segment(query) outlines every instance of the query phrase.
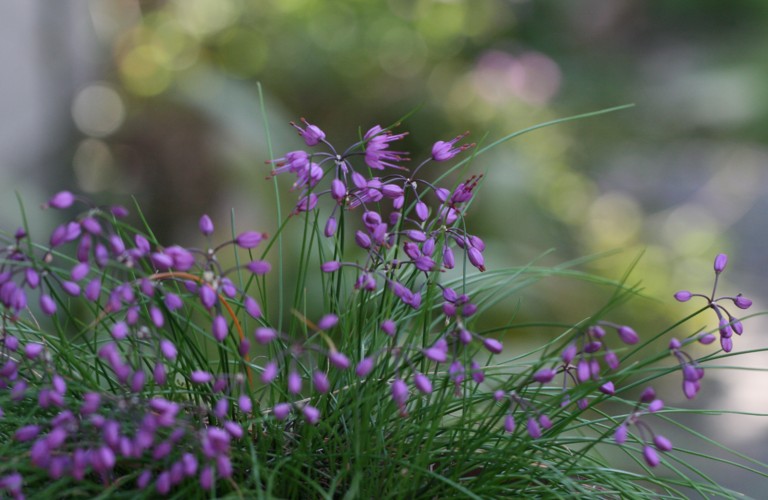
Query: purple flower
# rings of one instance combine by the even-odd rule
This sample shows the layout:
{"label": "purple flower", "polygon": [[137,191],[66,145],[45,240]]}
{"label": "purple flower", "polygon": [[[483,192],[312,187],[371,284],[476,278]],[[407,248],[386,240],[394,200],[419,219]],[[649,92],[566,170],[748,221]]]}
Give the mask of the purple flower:
{"label": "purple flower", "polygon": [[257,247],[263,240],[267,238],[267,234],[253,231],[247,231],[238,235],[234,240],[237,246],[244,249],[249,249]]}
{"label": "purple flower", "polygon": [[341,353],[336,351],[331,351],[328,356],[329,362],[339,369],[345,369],[349,368],[350,364],[349,359],[345,355]]}
{"label": "purple flower", "polygon": [[359,362],[355,370],[356,375],[361,378],[366,377],[373,369],[375,365],[375,357],[367,357]]}
{"label": "purple flower", "polygon": [[263,275],[269,273],[271,270],[271,265],[269,262],[261,260],[256,260],[247,264],[247,269],[256,275]]}
{"label": "purple flower", "polygon": [[555,375],[556,375],[556,371],[550,368],[542,368],[533,375],[534,380],[540,383],[545,383],[549,382],[554,379]]}
{"label": "purple flower", "polygon": [[70,207],[74,203],[75,199],[74,195],[68,191],[60,191],[51,198],[48,201],[44,206],[45,206],[57,209],[65,209]]}
{"label": "purple flower", "polygon": [[301,122],[306,126],[303,130],[300,125],[290,121],[291,125],[299,131],[299,135],[303,138],[307,146],[313,147],[325,139],[325,133],[318,127],[309,123],[303,118],[301,118]]}
{"label": "purple flower", "polygon": [[330,383],[325,373],[320,371],[314,371],[312,378],[314,388],[320,393],[323,394],[327,393],[330,389]]}
{"label": "purple flower", "polygon": [[542,433],[540,426],[536,419],[530,416],[527,421],[527,429],[528,433],[533,439],[537,439],[541,437]]}
{"label": "purple flower", "polygon": [[391,391],[393,400],[401,409],[401,414],[409,395],[409,391],[406,383],[401,379],[395,379],[392,385]]}
{"label": "purple flower", "polygon": [[660,458],[658,454],[654,448],[647,445],[643,447],[643,456],[647,464],[651,467],[656,467],[660,462]]}
{"label": "purple flower", "polygon": [[457,142],[466,136],[469,132],[462,134],[447,142],[443,141],[437,141],[432,148],[432,159],[435,161],[446,161],[451,159],[461,152],[472,146],[472,144],[465,144],[458,147],[453,147]]}
{"label": "purple flower", "polygon": [[514,418],[512,414],[507,414],[505,417],[504,424],[504,428],[506,432],[510,433],[514,432],[515,428],[515,422]]}
{"label": "purple flower", "polygon": [[208,372],[199,370],[194,370],[190,375],[190,379],[193,383],[198,384],[202,384],[207,383],[213,380],[213,375]]}
{"label": "purple flower", "polygon": [[273,362],[268,362],[265,366],[263,371],[261,377],[262,382],[266,384],[270,383],[277,377],[278,373],[278,367],[277,363]]}
{"label": "purple flower", "polygon": [[244,306],[248,314],[253,318],[257,319],[262,316],[262,312],[260,307],[257,301],[250,296],[245,296],[244,302]]}
{"label": "purple flower", "polygon": [[211,235],[214,231],[214,225],[210,217],[206,213],[200,217],[199,222],[199,229],[202,234],[206,236]]}
{"label": "purple flower", "polygon": [[380,326],[381,330],[389,336],[393,336],[396,332],[396,324],[392,319],[387,319],[382,322]]}
{"label": "purple flower", "polygon": [[414,384],[418,390],[424,394],[431,394],[433,390],[432,384],[429,378],[425,375],[421,373],[416,373],[414,376]]}
{"label": "purple flower", "polygon": [[600,386],[599,390],[603,393],[607,395],[611,396],[615,394],[615,389],[614,385],[612,381],[609,381],[604,384]]}
{"label": "purple flower", "polygon": [[334,327],[338,322],[338,316],[334,314],[326,314],[318,321],[317,325],[318,329],[323,330],[328,330]]}
{"label": "purple flower", "polygon": [[321,265],[321,270],[326,273],[333,272],[341,268],[341,263],[337,261],[329,261],[322,264]]}
{"label": "purple flower", "polygon": [[400,169],[404,168],[391,162],[408,161],[407,153],[400,151],[388,151],[389,143],[403,138],[408,133],[397,134],[393,134],[389,131],[383,131],[379,125],[375,125],[364,135],[365,145],[365,162],[371,169],[382,170],[386,167]]}
{"label": "purple flower", "polygon": [[320,417],[320,411],[316,408],[310,405],[306,405],[302,408],[302,412],[307,422],[311,425],[315,425],[319,421]]}
{"label": "purple flower", "polygon": [[685,290],[682,290],[675,293],[674,296],[675,299],[680,302],[685,302],[691,299],[692,295],[693,294],[689,291]]}
{"label": "purple flower", "polygon": [[631,327],[627,326],[621,326],[616,330],[621,340],[626,344],[636,344],[639,340],[639,336]]}
{"label": "purple flower", "polygon": [[256,340],[259,344],[266,344],[272,341],[277,337],[277,333],[274,329],[265,327],[258,327],[254,332],[254,336]]}
{"label": "purple flower", "polygon": [[279,403],[274,406],[273,410],[273,414],[277,420],[283,420],[287,417],[291,410],[291,403]]}
{"label": "purple flower", "polygon": [[224,341],[229,332],[227,321],[222,315],[216,315],[212,323],[212,334],[215,339],[220,342]]}
{"label": "purple flower", "polygon": [[302,379],[301,375],[297,372],[293,370],[289,372],[287,382],[288,392],[292,394],[297,394],[301,392],[302,386]]}
{"label": "purple flower", "polygon": [[672,450],[672,445],[671,441],[667,438],[661,435],[656,434],[653,439],[654,444],[659,451],[668,451]]}
{"label": "purple flower", "polygon": [[752,302],[749,298],[744,297],[740,294],[739,294],[734,298],[732,299],[734,304],[739,308],[742,309],[747,309],[752,306]]}
{"label": "purple flower", "polygon": [[502,352],[503,348],[503,344],[499,341],[495,339],[489,338],[485,338],[483,341],[483,346],[489,351],[494,354],[498,354]]}
{"label": "purple flower", "polygon": [[716,274],[720,274],[725,268],[728,262],[728,257],[726,254],[722,253],[716,256],[714,263],[714,270]]}
{"label": "purple flower", "polygon": [[626,424],[622,423],[616,430],[614,434],[614,439],[616,443],[621,445],[625,443],[627,439],[628,431]]}

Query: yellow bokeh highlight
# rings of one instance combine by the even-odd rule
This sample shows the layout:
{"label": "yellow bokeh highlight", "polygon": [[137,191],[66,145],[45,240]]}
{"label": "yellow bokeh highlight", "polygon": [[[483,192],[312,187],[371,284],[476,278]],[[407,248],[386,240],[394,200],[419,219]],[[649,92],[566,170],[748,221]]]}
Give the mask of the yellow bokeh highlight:
{"label": "yellow bokeh highlight", "polygon": [[159,94],[166,90],[171,83],[172,77],[167,55],[155,45],[140,45],[130,50],[119,62],[119,70],[122,81],[126,88],[137,95],[146,96],[151,96]]}

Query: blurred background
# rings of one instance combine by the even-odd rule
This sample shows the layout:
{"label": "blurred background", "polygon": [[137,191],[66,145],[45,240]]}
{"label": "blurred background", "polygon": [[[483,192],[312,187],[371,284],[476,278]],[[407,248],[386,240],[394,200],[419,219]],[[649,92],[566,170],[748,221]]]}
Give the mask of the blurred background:
{"label": "blurred background", "polygon": [[[582,256],[620,250],[581,268],[618,279],[642,251],[643,255],[629,282],[642,281],[645,294],[660,300],[635,300],[610,319],[630,323],[647,336],[693,309],[670,299],[678,288],[709,291],[713,256],[725,251],[732,259],[720,291],[729,295],[742,291],[756,301],[755,310],[765,310],[768,275],[766,216],[768,199],[768,3],[756,0],[716,1],[581,0],[577,2],[540,2],[521,0],[339,0],[332,2],[305,0],[72,0],[55,2],[6,0],[0,8],[0,227],[12,231],[18,223],[18,192],[41,236],[56,223],[34,208],[59,189],[71,189],[101,202],[139,203],[161,242],[192,243],[197,238],[196,221],[203,212],[211,215],[225,236],[232,209],[239,226],[275,233],[274,196],[268,176],[265,118],[277,155],[303,146],[287,122],[303,117],[323,128],[332,142],[344,146],[373,124],[388,125],[418,108],[401,128],[410,132],[405,145],[417,159],[428,154],[432,143],[471,129],[473,140],[488,142],[539,122],[628,103],[632,109],[534,131],[475,159],[470,173],[486,173],[488,179],[472,209],[473,231],[485,237],[488,268],[525,264],[553,248],[539,263],[554,264]],[[605,289],[554,279],[519,298],[525,317],[576,322],[601,306]],[[710,370],[696,405],[768,413],[767,378],[759,373]],[[744,452],[768,461],[768,424],[765,418],[696,416],[687,424]],[[756,496],[768,482],[726,466],[708,471],[714,479]],[[746,335],[736,340],[736,351],[766,346],[766,324],[760,317],[745,321]],[[768,357],[761,353],[736,359],[740,366],[765,367]],[[674,404],[682,403],[677,379],[662,394]],[[704,315],[676,336],[716,323]],[[715,453],[681,437],[675,443]],[[262,86],[267,116],[260,111],[258,84]],[[538,332],[516,332],[520,343]],[[283,196],[286,209],[296,200]]]}

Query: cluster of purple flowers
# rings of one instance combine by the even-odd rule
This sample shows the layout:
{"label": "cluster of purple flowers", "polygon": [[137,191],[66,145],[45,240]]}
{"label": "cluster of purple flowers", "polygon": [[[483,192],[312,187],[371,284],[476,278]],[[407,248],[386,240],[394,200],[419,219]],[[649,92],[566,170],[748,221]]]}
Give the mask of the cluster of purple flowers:
{"label": "cluster of purple flowers", "polygon": [[[43,206],[67,212],[81,203],[86,209],[53,230],[45,246],[32,243],[25,229],[18,229],[0,251],[0,390],[7,401],[31,408],[29,418],[9,431],[0,407],[0,426],[24,452],[0,476],[0,492],[22,499],[24,479],[13,464],[31,464],[53,478],[97,478],[106,485],[121,479],[164,495],[185,481],[196,481],[204,491],[238,474],[232,453],[269,424],[284,430],[301,421],[310,426],[319,424],[338,399],[336,392],[373,381],[387,387],[388,396],[379,403],[396,418],[434,399],[436,383],[460,398],[480,385],[500,383],[478,359],[502,353],[502,342],[473,330],[479,300],[460,286],[441,282],[442,275],[457,267],[457,254],[480,272],[485,271],[485,241],[466,230],[465,213],[483,176],[472,176],[448,190],[416,175],[429,163],[448,161],[475,145],[462,142],[467,134],[433,144],[430,156],[411,170],[404,166],[410,153],[390,148],[405,136],[375,125],[357,142],[339,153],[320,128],[302,119],[302,125],[292,123],[308,148],[323,146],[323,151],[294,150],[271,162],[273,175],[292,173],[299,193],[293,216],[310,211],[324,222],[321,241],[329,243],[333,257],[319,265],[323,280],[348,283],[365,311],[356,355],[338,350],[334,338],[349,345],[351,315],[337,302],[314,323],[301,316],[303,336],[269,321],[250,288],[255,280],[234,280],[232,275],[262,277],[271,271],[271,263],[251,254],[269,236],[249,230],[218,246],[209,245],[215,224],[204,214],[197,225],[210,247],[161,246],[121,220],[129,214],[124,207],[93,207],[66,190],[56,194]],[[626,346],[637,344],[640,336],[630,327],[601,320],[578,332],[563,348],[556,362],[515,379],[519,385],[490,392],[503,417],[498,426],[510,434],[523,419],[529,438],[538,439],[557,424],[557,412],[570,411],[569,393],[576,385],[609,397],[619,392],[611,376],[621,367],[613,334]],[[37,311],[55,323],[63,311],[71,319],[73,304],[84,305],[93,318],[78,321],[88,338],[82,350],[95,374],[93,378],[57,359],[67,341],[42,329],[25,328],[25,314],[38,324]],[[671,441],[654,432],[641,417],[661,410],[664,404],[649,387],[615,432],[615,443],[624,444],[631,426],[638,430],[646,464],[659,465],[658,451],[671,451]],[[731,300],[738,309],[747,309],[752,303],[741,295],[715,298],[718,278],[728,259],[722,254],[715,261],[715,285],[710,296],[682,291],[674,295],[681,302],[699,295],[718,316],[721,347],[727,352],[732,349],[732,333],[742,334],[743,326],[721,303]],[[703,369],[681,348],[689,341],[711,344],[716,336],[708,332],[684,343],[673,338],[669,347],[681,364],[687,398],[699,392]],[[562,374],[562,406],[539,403],[537,391]],[[218,252],[234,246],[250,256],[242,265],[226,268]],[[221,362],[198,366],[201,344],[218,351]],[[353,234],[354,250],[344,255],[343,234]],[[580,411],[589,407],[588,393],[575,402]],[[258,348],[260,363],[251,362],[252,347]],[[332,208],[322,220],[320,210],[326,203]],[[246,333],[246,320],[257,325]],[[354,165],[357,156],[366,167]]]}
{"label": "cluster of purple flowers", "polygon": [[[728,258],[726,254],[718,254],[714,261],[714,266],[715,277],[712,292],[708,295],[682,290],[674,294],[675,299],[680,302],[686,302],[695,297],[701,297],[707,302],[706,306],[714,311],[718,319],[718,330],[720,337],[720,344],[723,351],[727,353],[733,349],[733,334],[741,335],[744,331],[742,322],[723,306],[722,302],[732,302],[738,309],[745,310],[752,306],[752,301],[740,293],[735,296],[729,296],[715,297],[720,276],[727,266]],[[697,341],[704,345],[712,344],[717,338],[713,333],[706,332],[680,342],[677,338],[671,339],[669,346],[670,352],[676,357],[680,364],[683,377],[682,390],[687,399],[694,399],[701,387],[701,381],[704,375],[704,369],[687,353],[682,348],[687,344]]]}
{"label": "cluster of purple flowers", "polygon": [[[186,478],[197,478],[202,488],[210,489],[217,478],[231,478],[230,441],[243,438],[244,431],[236,416],[252,414],[253,402],[242,375],[215,374],[199,371],[179,372],[180,349],[168,325],[198,310],[210,319],[210,340],[221,345],[232,344],[245,361],[250,345],[230,304],[243,308],[253,319],[263,316],[257,300],[236,287],[217,259],[217,251],[228,245],[253,250],[267,235],[245,231],[227,243],[207,250],[151,244],[148,238],[136,232],[128,242],[120,219],[128,214],[123,207],[102,208],[89,206],[86,211],[54,229],[41,256],[23,228],[16,231],[12,241],[0,251],[0,301],[3,321],[0,336],[0,389],[7,390],[13,404],[34,404],[35,421],[13,431],[13,441],[29,445],[29,461],[55,479],[67,476],[79,481],[96,473],[106,484],[117,478],[120,461],[130,462],[150,458],[153,464],[140,472],[136,480],[141,489],[154,480],[156,490],[163,495]],[[16,326],[31,294],[38,294],[38,311],[50,317],[76,299],[90,303],[95,317],[87,328],[95,333],[94,369],[103,379],[98,388],[87,388],[80,372],[61,370],[68,365],[56,361],[58,345],[42,334],[38,337],[29,334],[30,330]],[[158,394],[178,376],[193,384],[210,384],[208,404],[197,405],[183,396],[177,401]],[[65,190],[52,197],[44,206],[65,211],[81,200]],[[21,499],[23,478],[15,472],[0,479],[5,491]],[[253,259],[243,267],[253,274],[269,272],[269,263]],[[200,221],[201,234],[208,236],[214,231],[211,219],[204,215]],[[74,248],[74,262],[63,253],[69,244]],[[239,340],[228,335],[231,329],[238,330]]]}

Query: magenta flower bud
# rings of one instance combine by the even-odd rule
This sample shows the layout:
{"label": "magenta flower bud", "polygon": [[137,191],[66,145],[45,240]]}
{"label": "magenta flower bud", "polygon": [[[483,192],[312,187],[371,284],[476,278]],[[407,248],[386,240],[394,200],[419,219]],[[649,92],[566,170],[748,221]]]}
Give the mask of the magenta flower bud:
{"label": "magenta flower bud", "polygon": [[416,373],[414,376],[414,384],[417,389],[424,394],[431,394],[433,390],[433,386],[429,377],[421,373]]}
{"label": "magenta flower bud", "polygon": [[246,414],[250,414],[252,412],[253,406],[251,398],[247,395],[243,394],[238,397],[238,405],[241,411]]}
{"label": "magenta flower bud", "polygon": [[200,473],[199,480],[200,486],[203,490],[207,491],[211,489],[214,481],[214,470],[212,465],[207,465],[203,467]]}
{"label": "magenta flower bud", "polygon": [[530,416],[527,421],[527,429],[528,433],[533,439],[537,439],[541,437],[542,433],[540,426],[536,419]]}
{"label": "magenta flower bud", "polygon": [[171,341],[163,338],[160,342],[160,350],[162,354],[166,359],[173,360],[177,357],[178,352],[176,347]]}
{"label": "magenta flower bud", "polygon": [[322,271],[327,273],[329,272],[333,272],[337,270],[341,267],[341,263],[337,261],[330,261],[326,262],[321,265],[321,269]]}
{"label": "magenta flower bud", "polygon": [[473,360],[470,365],[471,371],[471,376],[474,381],[478,384],[482,383],[485,379],[485,375],[483,370],[477,362]]}
{"label": "magenta flower bud", "polygon": [[686,398],[690,400],[690,399],[694,399],[700,389],[700,384],[698,380],[694,381],[688,380],[683,380],[683,392]]}
{"label": "magenta flower bud", "polygon": [[164,316],[161,309],[153,305],[149,309],[150,318],[153,324],[158,328],[162,328],[164,324]]}
{"label": "magenta flower bud", "polygon": [[153,369],[153,377],[155,384],[160,386],[165,385],[167,379],[167,375],[165,367],[161,362],[157,362]]}
{"label": "magenta flower bud", "polygon": [[253,231],[247,231],[238,235],[234,240],[235,244],[241,248],[246,249],[251,249],[257,247],[263,240],[267,238],[267,234]]}
{"label": "magenta flower bud", "polygon": [[728,353],[729,351],[730,353],[733,348],[733,342],[731,337],[727,337],[721,336],[720,342],[721,344],[721,348],[722,348],[724,352]]}
{"label": "magenta flower bud", "polygon": [[320,371],[314,371],[312,378],[314,388],[320,393],[324,394],[328,392],[330,388],[330,383],[325,373]]}
{"label": "magenta flower bud", "polygon": [[289,393],[296,394],[300,393],[302,388],[302,380],[301,376],[298,372],[294,371],[290,371],[288,375],[287,385]]}
{"label": "magenta flower bud", "polygon": [[443,248],[443,266],[447,269],[453,269],[455,266],[455,259],[454,254],[450,247],[449,248],[446,244]]}
{"label": "magenta flower bud", "polygon": [[37,288],[39,284],[40,280],[40,275],[35,269],[31,268],[27,268],[25,271],[25,280],[29,287],[33,289]]}
{"label": "magenta flower bud", "polygon": [[704,345],[708,345],[715,341],[716,340],[716,336],[715,335],[710,333],[706,333],[699,336],[698,339],[699,342]]}
{"label": "magenta flower bud", "polygon": [[639,340],[639,336],[631,327],[627,326],[620,326],[617,330],[619,336],[623,343],[631,345],[636,344]]}
{"label": "magenta flower bud", "polygon": [[366,377],[373,369],[375,365],[375,358],[371,357],[367,357],[359,362],[355,370],[356,375],[361,378]]}
{"label": "magenta flower bud", "polygon": [[274,416],[278,420],[283,420],[287,417],[290,412],[292,408],[290,403],[279,403],[274,406],[273,411]]}
{"label": "magenta flower bud", "polygon": [[339,319],[337,315],[333,314],[327,314],[320,319],[317,324],[318,329],[323,330],[328,330],[332,328],[337,324]]}
{"label": "magenta flower bud", "polygon": [[299,135],[303,138],[307,146],[314,146],[325,139],[325,133],[318,127],[309,123],[303,118],[301,120],[305,126],[303,130],[301,126],[291,122],[291,125],[299,131]]}
{"label": "magenta flower bud", "polygon": [[599,387],[600,391],[605,394],[611,396],[615,394],[615,389],[614,385],[612,381],[609,381]]}
{"label": "magenta flower bud", "polygon": [[457,147],[453,147],[457,142],[468,134],[464,133],[447,142],[443,141],[437,141],[432,148],[432,159],[435,161],[446,161],[451,159],[472,145],[468,144]]}
{"label": "magenta flower bud", "polygon": [[620,363],[619,359],[616,353],[611,350],[607,350],[604,355],[604,359],[606,363],[611,370],[615,370],[619,368]]}
{"label": "magenta flower bud", "polygon": [[682,290],[675,293],[674,296],[675,299],[680,302],[686,302],[691,299],[692,295],[692,293],[686,290]]}
{"label": "magenta flower bud", "polygon": [[333,217],[329,217],[325,224],[324,231],[324,235],[329,238],[333,236],[336,232],[337,228],[337,220]]}
{"label": "magenta flower bud", "polygon": [[320,417],[320,410],[310,405],[306,405],[302,408],[302,412],[306,421],[311,425],[315,425],[319,421]]}
{"label": "magenta flower bud", "polygon": [[620,445],[625,443],[627,439],[628,434],[628,430],[626,425],[627,424],[623,423],[618,426],[614,434],[614,441]]}
{"label": "magenta flower bud", "polygon": [[658,454],[655,449],[647,445],[643,447],[643,456],[647,464],[651,467],[656,467],[660,462],[660,458]]}
{"label": "magenta flower bud", "polygon": [[743,334],[743,325],[740,320],[733,318],[731,324],[732,331],[739,335]]}
{"label": "magenta flower bud", "polygon": [[732,299],[734,303],[738,308],[743,309],[747,309],[752,306],[752,301],[749,299],[739,294],[733,299]]}
{"label": "magenta flower bud", "polygon": [[271,265],[268,261],[256,260],[247,264],[247,269],[256,275],[265,275],[271,271]]}
{"label": "magenta flower bud", "polygon": [[581,358],[577,364],[577,380],[580,382],[584,382],[590,379],[591,375],[589,363],[585,358]]}
{"label": "magenta flower bud", "polygon": [[549,382],[554,379],[556,375],[556,371],[550,368],[542,368],[533,375],[534,380],[540,383],[545,383]]}
{"label": "magenta flower bud", "polygon": [[345,198],[346,194],[346,185],[342,181],[336,178],[331,181],[331,195],[334,200],[341,202]]}
{"label": "magenta flower bud", "polygon": [[199,370],[194,370],[190,375],[190,379],[193,383],[198,384],[202,384],[207,383],[213,380],[213,375],[208,372]]}
{"label": "magenta flower bud", "polygon": [[391,392],[392,390],[392,397],[394,401],[399,407],[403,407],[407,401],[409,394],[409,390],[406,383],[401,379],[395,379],[392,385]]}
{"label": "magenta flower bud", "polygon": [[329,362],[339,369],[345,369],[349,368],[350,364],[349,358],[343,354],[336,351],[331,351],[328,356]]}
{"label": "magenta flower bud", "polygon": [[202,305],[207,309],[211,309],[217,300],[217,296],[215,291],[207,283],[199,287],[198,292]]}
{"label": "magenta flower bud", "polygon": [[268,362],[265,366],[261,376],[261,381],[266,384],[270,383],[277,377],[278,373],[278,366],[276,362]]}
{"label": "magenta flower bud", "polygon": [[514,432],[515,428],[515,422],[514,418],[512,414],[507,414],[505,417],[504,424],[504,428],[507,433],[511,433]]}
{"label": "magenta flower bud", "polygon": [[543,429],[550,429],[553,425],[553,424],[550,418],[545,414],[541,414],[543,415],[540,415],[538,420],[540,425]]}
{"label": "magenta flower bud", "polygon": [[482,254],[479,250],[474,247],[467,248],[467,255],[469,260],[472,265],[482,272],[485,271],[484,259]]}
{"label": "magenta flower bud", "polygon": [[65,293],[73,297],[78,297],[81,291],[81,287],[77,284],[71,281],[61,280],[61,286]]}
{"label": "magenta flower bud", "polygon": [[44,349],[44,345],[37,343],[30,343],[25,346],[25,356],[29,359],[34,359],[38,357],[42,353]]}
{"label": "magenta flower bud", "polygon": [[664,404],[663,400],[657,398],[651,401],[648,406],[648,411],[651,413],[657,412],[663,409],[664,408]]}
{"label": "magenta flower bud", "polygon": [[253,318],[257,319],[262,316],[262,312],[260,307],[256,300],[249,296],[245,296],[244,302],[244,306],[247,313]]}
{"label": "magenta flower bud", "polygon": [[41,429],[38,425],[27,425],[16,430],[14,434],[14,438],[16,441],[23,442],[29,441],[35,438],[39,434]]}
{"label": "magenta flower bud", "polygon": [[68,191],[60,191],[51,198],[48,201],[44,206],[45,206],[57,209],[65,209],[70,207],[74,203],[75,199],[74,195]]}
{"label": "magenta flower bud", "polygon": [[565,364],[570,364],[575,357],[578,351],[576,344],[570,344],[561,352],[561,358]]}
{"label": "magenta flower bud", "polygon": [[654,388],[649,386],[643,390],[640,397],[640,401],[644,403],[648,403],[656,399],[656,395],[655,390]]}
{"label": "magenta flower bud", "polygon": [[371,241],[369,236],[359,230],[355,232],[354,239],[356,244],[360,247],[364,249],[369,249],[371,246]]}
{"label": "magenta flower bud", "polygon": [[602,343],[598,341],[593,341],[585,344],[583,350],[586,353],[594,353],[599,351],[602,347]]}
{"label": "magenta flower bud", "polygon": [[18,338],[14,336],[9,334],[8,335],[7,331],[4,339],[3,344],[8,350],[13,352],[17,351],[19,344]]}
{"label": "magenta flower bud", "polygon": [[672,338],[668,344],[668,348],[673,351],[679,350],[682,346],[682,344],[678,339],[674,338]]}
{"label": "magenta flower bud", "polygon": [[417,216],[419,220],[424,221],[428,218],[429,214],[429,209],[425,203],[421,201],[418,201],[415,206],[415,211]]}
{"label": "magenta flower bud", "polygon": [[733,332],[729,323],[724,317],[719,320],[719,324],[718,328],[722,338],[729,338],[732,336]]}
{"label": "magenta flower bud", "polygon": [[653,439],[654,444],[659,451],[668,451],[672,450],[672,445],[671,441],[667,438],[661,435],[656,434]]}
{"label": "magenta flower bud", "polygon": [[129,329],[127,324],[123,321],[119,321],[111,326],[110,332],[111,336],[116,340],[121,340],[127,337]]}
{"label": "magenta flower bud", "polygon": [[387,335],[391,337],[395,335],[396,331],[396,324],[392,319],[387,319],[382,322],[380,326],[381,330]]}
{"label": "magenta flower bud", "polygon": [[725,268],[727,264],[728,260],[728,256],[723,253],[716,255],[714,263],[714,269],[716,274],[720,274]]}
{"label": "magenta flower bud", "polygon": [[598,325],[593,325],[588,328],[588,334],[592,337],[596,339],[602,339],[606,334],[604,328]]}
{"label": "magenta flower bud", "polygon": [[502,352],[503,348],[503,344],[499,341],[495,339],[489,338],[485,338],[483,341],[483,346],[489,351],[494,354],[498,354]]}
{"label": "magenta flower bud", "polygon": [[146,373],[142,370],[138,370],[131,376],[130,388],[132,392],[137,393],[141,392],[145,384],[146,378]]}
{"label": "magenta flower bud", "polygon": [[254,336],[257,342],[263,345],[269,343],[277,337],[277,333],[274,329],[265,327],[258,327],[254,332]]}
{"label": "magenta flower bud", "polygon": [[214,225],[210,217],[206,213],[200,217],[199,222],[199,229],[202,234],[206,236],[211,235],[214,231]]}

